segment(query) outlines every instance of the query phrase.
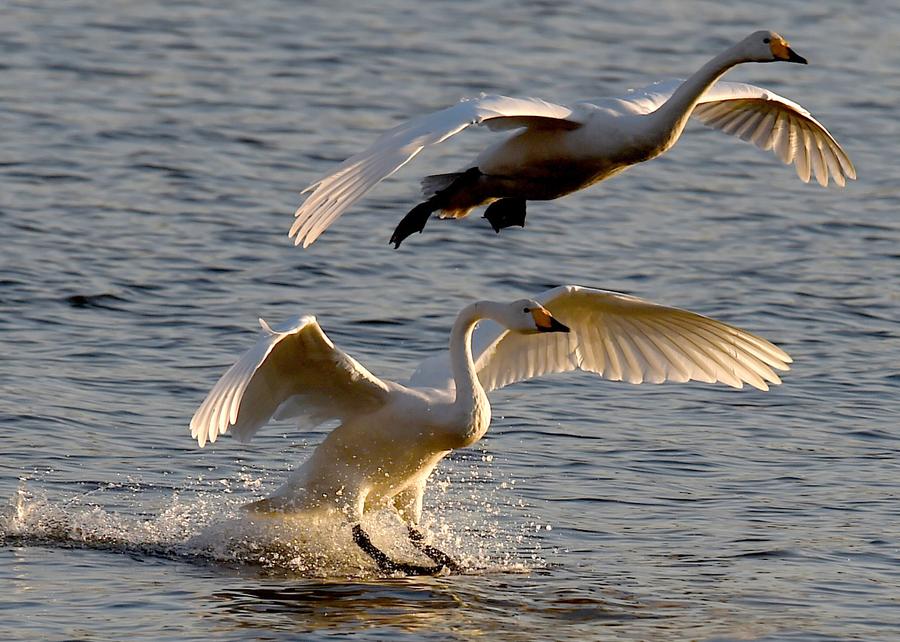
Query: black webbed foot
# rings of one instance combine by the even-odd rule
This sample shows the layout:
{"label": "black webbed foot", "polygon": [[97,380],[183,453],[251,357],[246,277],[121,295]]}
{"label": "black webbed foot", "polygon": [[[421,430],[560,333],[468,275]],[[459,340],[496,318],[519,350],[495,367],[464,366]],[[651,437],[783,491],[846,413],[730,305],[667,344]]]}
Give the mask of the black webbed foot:
{"label": "black webbed foot", "polygon": [[393,233],[389,242],[397,249],[404,240],[415,232],[422,232],[431,214],[448,206],[454,195],[470,189],[479,182],[482,174],[477,167],[473,167],[463,172],[430,176],[423,180],[423,184],[426,194],[440,186],[429,199],[413,208],[400,222]]}
{"label": "black webbed foot", "polygon": [[433,546],[424,543],[425,535],[420,531],[412,526],[408,526],[409,537],[412,544],[433,561],[442,566],[447,568],[451,573],[463,573],[463,568],[452,557]]}
{"label": "black webbed foot", "polygon": [[354,541],[361,549],[375,561],[379,569],[385,572],[400,572],[410,575],[434,575],[439,573],[446,567],[441,564],[435,566],[427,566],[411,564],[393,561],[382,551],[374,545],[369,537],[362,528],[360,524],[355,524],[352,530]]}
{"label": "black webbed foot", "polygon": [[433,199],[429,199],[413,208],[400,222],[395,229],[390,239],[389,243],[394,244],[394,249],[398,249],[403,240],[416,232],[422,232],[431,214],[440,207],[433,202]]}
{"label": "black webbed foot", "polygon": [[485,211],[484,216],[490,223],[495,232],[498,233],[504,228],[517,225],[518,226],[525,227],[526,203],[525,199],[517,198],[505,198],[497,201],[490,205]]}

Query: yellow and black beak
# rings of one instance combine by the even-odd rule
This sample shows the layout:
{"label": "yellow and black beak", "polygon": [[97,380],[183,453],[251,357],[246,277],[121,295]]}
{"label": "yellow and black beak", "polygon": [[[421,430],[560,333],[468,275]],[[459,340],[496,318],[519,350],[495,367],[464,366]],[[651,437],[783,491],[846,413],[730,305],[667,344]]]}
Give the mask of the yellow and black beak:
{"label": "yellow and black beak", "polygon": [[556,320],[544,307],[530,309],[538,332],[557,332],[570,333],[570,328]]}
{"label": "yellow and black beak", "polygon": [[808,64],[808,61],[803,57],[798,54],[790,47],[786,41],[782,40],[773,40],[770,46],[773,55],[777,60],[802,64]]}

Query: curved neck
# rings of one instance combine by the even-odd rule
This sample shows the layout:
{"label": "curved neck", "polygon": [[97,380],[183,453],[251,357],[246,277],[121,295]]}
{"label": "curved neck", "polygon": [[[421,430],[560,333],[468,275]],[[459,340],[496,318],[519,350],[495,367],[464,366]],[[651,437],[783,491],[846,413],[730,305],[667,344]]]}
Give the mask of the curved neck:
{"label": "curved neck", "polygon": [[486,395],[477,375],[472,355],[471,342],[472,334],[476,324],[480,319],[491,318],[493,312],[492,307],[497,304],[482,301],[472,304],[462,309],[458,315],[451,331],[449,349],[451,368],[456,390],[456,396],[455,405],[461,410],[472,412],[483,403],[486,405]]}
{"label": "curved neck", "polygon": [[746,60],[739,50],[738,46],[730,48],[713,58],[681,84],[666,102],[650,115],[653,121],[654,129],[668,132],[674,142],[681,134],[694,108],[707,90],[732,67]]}

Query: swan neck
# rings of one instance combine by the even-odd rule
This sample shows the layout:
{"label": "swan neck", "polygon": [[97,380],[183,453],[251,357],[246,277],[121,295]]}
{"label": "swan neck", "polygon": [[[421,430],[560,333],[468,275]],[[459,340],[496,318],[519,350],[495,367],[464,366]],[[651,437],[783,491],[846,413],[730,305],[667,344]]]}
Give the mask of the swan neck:
{"label": "swan neck", "polygon": [[745,60],[734,47],[721,53],[709,61],[680,85],[670,98],[652,114],[656,127],[663,131],[669,132],[673,143],[677,140],[684,128],[694,108],[708,89],[731,68]]}
{"label": "swan neck", "polygon": [[478,302],[468,306],[459,313],[451,332],[449,349],[451,360],[451,367],[456,389],[456,406],[463,410],[472,412],[481,400],[486,400],[486,395],[477,375],[472,355],[471,339],[474,329],[478,321],[489,316],[489,310],[484,309],[490,306],[490,302]]}

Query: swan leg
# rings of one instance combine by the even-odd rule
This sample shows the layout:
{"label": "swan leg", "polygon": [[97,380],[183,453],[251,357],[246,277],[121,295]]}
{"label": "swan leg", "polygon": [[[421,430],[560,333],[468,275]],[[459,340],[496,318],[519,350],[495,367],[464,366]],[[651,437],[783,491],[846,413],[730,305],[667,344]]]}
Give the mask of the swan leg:
{"label": "swan leg", "polygon": [[[436,211],[445,209],[449,207],[466,212],[479,203],[469,202],[470,192],[477,186],[483,175],[476,166],[463,172],[452,174],[431,176],[426,178],[424,183],[427,189],[439,185],[443,185],[450,181],[446,187],[438,191],[431,197],[411,210],[400,222],[393,233],[389,243],[394,244],[394,248],[398,249],[403,240],[415,232],[422,232],[431,214]],[[464,204],[457,202],[461,196]]]}
{"label": "swan leg", "polygon": [[450,556],[434,546],[424,543],[425,535],[413,526],[408,524],[408,532],[410,540],[414,546],[428,557],[439,565],[445,567],[452,573],[462,573],[464,568]]}
{"label": "swan leg", "polygon": [[484,216],[490,223],[495,232],[498,233],[503,229],[514,225],[525,227],[526,205],[525,199],[517,198],[504,198],[494,202],[485,211]]}
{"label": "swan leg", "polygon": [[369,537],[362,528],[360,524],[355,524],[352,530],[354,541],[360,548],[375,561],[379,569],[386,572],[401,572],[410,575],[434,575],[440,572],[444,569],[444,565],[440,564],[436,566],[426,566],[397,562],[391,559],[382,551],[375,546]]}
{"label": "swan leg", "polygon": [[444,566],[452,573],[463,573],[463,567],[449,555],[437,548],[425,543],[425,534],[415,526],[421,521],[425,483],[425,479],[401,491],[391,499],[400,517],[407,525],[408,535],[411,543],[422,553],[438,564]]}
{"label": "swan leg", "polygon": [[394,245],[394,249],[398,249],[403,240],[416,232],[422,232],[431,214],[441,208],[438,198],[439,195],[436,196],[414,207],[400,222],[395,229],[389,241],[389,243]]}

